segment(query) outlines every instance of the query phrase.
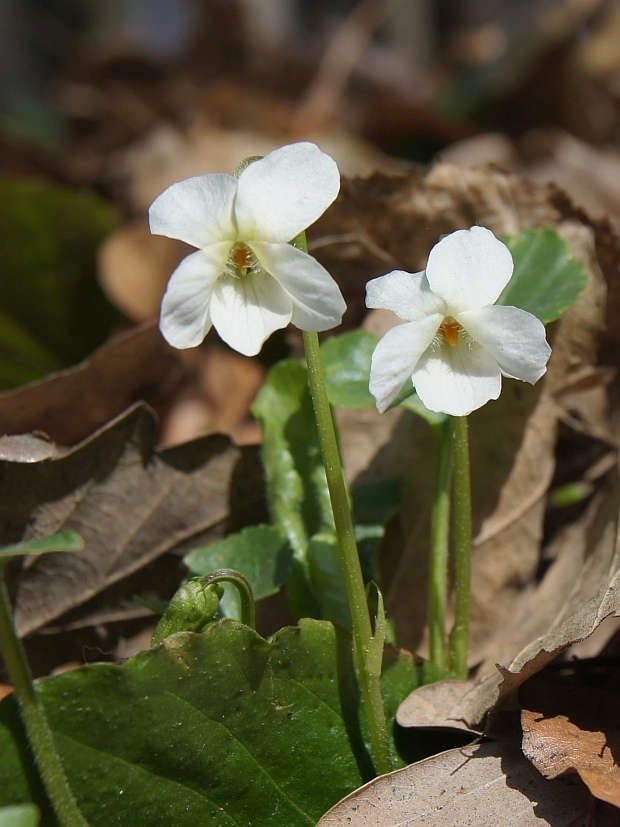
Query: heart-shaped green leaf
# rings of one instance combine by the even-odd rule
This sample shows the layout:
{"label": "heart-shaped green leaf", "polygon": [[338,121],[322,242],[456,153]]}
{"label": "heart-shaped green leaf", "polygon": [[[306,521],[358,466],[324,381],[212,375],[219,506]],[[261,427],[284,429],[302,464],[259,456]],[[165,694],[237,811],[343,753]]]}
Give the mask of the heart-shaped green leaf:
{"label": "heart-shaped green leaf", "polygon": [[502,239],[512,253],[514,266],[512,278],[498,299],[497,304],[519,307],[533,314],[546,324],[560,318],[567,309],[578,300],[587,283],[587,273],[582,262],[574,258],[565,242],[553,227],[525,229],[517,236]]}
{"label": "heart-shaped green leaf", "polygon": [[[328,808],[372,777],[365,720],[352,662],[350,633],[325,621],[303,620],[298,627],[283,628],[269,643],[244,625],[224,620],[201,634],[179,633],[120,665],[97,664],[37,682],[71,787],[89,824],[95,827],[123,824],[156,827],[208,825],[214,827],[312,827]],[[24,743],[16,705],[11,697],[0,704],[0,747],[3,783],[0,787],[0,805],[31,802],[36,783],[31,758]],[[397,705],[418,683],[418,666],[409,654],[390,650],[385,654],[382,684],[389,722],[393,722]],[[395,766],[403,766],[393,743]],[[55,824],[50,816],[43,824]]]}

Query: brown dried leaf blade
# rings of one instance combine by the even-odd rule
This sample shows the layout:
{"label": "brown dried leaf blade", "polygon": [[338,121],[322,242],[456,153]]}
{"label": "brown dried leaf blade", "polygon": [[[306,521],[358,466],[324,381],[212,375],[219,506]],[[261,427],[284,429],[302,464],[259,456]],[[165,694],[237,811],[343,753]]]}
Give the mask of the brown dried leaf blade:
{"label": "brown dried leaf blade", "polygon": [[[518,739],[506,739],[499,742],[451,750],[374,780],[350,795],[333,808],[320,821],[316,827],[411,827],[431,824],[435,827],[450,827],[470,825],[477,827],[495,827],[500,824],[522,827],[541,827],[546,824],[555,827],[576,827],[585,823],[590,806],[590,797],[584,789],[561,780],[547,781],[530,765],[521,752]],[[597,825],[613,825],[612,821],[597,820]]]}
{"label": "brown dried leaf blade", "polygon": [[519,693],[524,707],[521,713],[521,722],[523,730],[523,753],[544,776],[551,779],[573,773],[579,774],[594,796],[620,808],[620,704],[617,693],[583,683],[576,677],[554,677],[547,674],[528,682]]}
{"label": "brown dried leaf blade", "polygon": [[71,368],[52,374],[41,380],[0,395],[0,416],[3,434],[18,434],[36,430],[43,431],[52,439],[64,445],[72,445],[84,439],[136,402],[143,400],[155,406],[164,391],[170,389],[171,379],[178,370],[178,353],[164,341],[154,322],[137,327],[110,340],[83,362]]}
{"label": "brown dried leaf blade", "polygon": [[14,598],[16,624],[21,634],[30,633],[143,568],[167,552],[204,544],[238,518],[231,516],[229,501],[244,509],[242,522],[251,521],[251,511],[262,511],[262,487],[260,471],[255,451],[236,448],[223,436],[210,436],[161,452],[154,450],[155,418],[147,406],[136,406],[79,446],[61,457],[32,462],[0,461],[0,524],[3,528],[0,543],[11,543],[25,536],[44,536],[64,528],[74,529],[85,541],[85,551],[77,555],[49,554],[26,562],[10,583]]}

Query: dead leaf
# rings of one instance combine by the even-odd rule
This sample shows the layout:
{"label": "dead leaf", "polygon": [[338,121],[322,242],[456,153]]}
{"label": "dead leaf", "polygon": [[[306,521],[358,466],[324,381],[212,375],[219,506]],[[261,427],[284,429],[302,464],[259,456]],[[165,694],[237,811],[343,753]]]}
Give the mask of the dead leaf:
{"label": "dead leaf", "polygon": [[579,774],[594,796],[620,808],[620,703],[616,692],[589,685],[575,676],[549,674],[548,670],[524,685],[519,694],[522,703],[521,720],[523,731],[523,752],[541,774],[550,779],[573,773]]}
{"label": "dead leaf", "polygon": [[160,452],[154,451],[155,421],[152,412],[144,406],[136,406],[85,442],[59,457],[29,463],[2,461],[0,467],[2,544],[50,534],[62,528],[73,528],[85,541],[85,550],[78,555],[51,554],[29,559],[9,583],[14,599],[16,625],[22,635],[28,634],[129,577],[171,550],[181,552],[205,544],[227,528],[258,521],[263,517],[261,470],[254,450],[234,448],[224,436],[211,436]]}
{"label": "dead leaf", "polygon": [[[518,739],[514,739],[451,750],[376,779],[348,796],[322,817],[317,827],[410,827],[431,824],[435,827],[495,827],[499,824],[517,827],[574,827],[585,824],[591,808],[591,798],[585,789],[562,780],[548,781],[532,768],[521,752]],[[597,827],[611,827],[618,822],[602,818],[596,821]]]}
{"label": "dead leaf", "polygon": [[574,614],[566,618],[546,635],[531,642],[513,661],[508,668],[498,665],[498,674],[487,676],[462,699],[451,713],[451,717],[462,718],[474,727],[482,721],[488,713],[494,713],[505,700],[510,695],[531,677],[539,672],[572,644],[588,637],[608,616],[620,616],[620,571],[613,578],[609,584],[603,587],[590,601]]}
{"label": "dead leaf", "polygon": [[21,434],[33,431],[42,431],[54,441],[64,445],[72,445],[85,438],[134,403],[143,400],[158,408],[180,377],[178,353],[164,341],[156,326],[152,323],[134,329],[111,340],[79,365],[50,375],[44,379],[0,395],[0,417],[4,434]]}
{"label": "dead leaf", "polygon": [[422,685],[408,696],[400,705],[397,711],[396,720],[399,725],[405,727],[440,729],[458,729],[476,734],[477,730],[471,729],[465,721],[452,718],[451,713],[457,707],[460,700],[476,685],[476,681],[459,681],[445,680],[437,683]]}

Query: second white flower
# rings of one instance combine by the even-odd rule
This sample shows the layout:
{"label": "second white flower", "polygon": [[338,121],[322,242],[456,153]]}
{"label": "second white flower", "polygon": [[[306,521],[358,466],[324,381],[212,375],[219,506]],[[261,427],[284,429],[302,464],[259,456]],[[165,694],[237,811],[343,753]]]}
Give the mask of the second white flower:
{"label": "second white flower", "polygon": [[367,306],[392,310],[406,322],[389,330],[377,345],[372,360],[370,387],[380,412],[385,411],[398,395],[407,381],[411,379],[419,397],[429,410],[457,416],[467,415],[501,393],[501,375],[534,384],[545,372],[551,350],[546,340],[544,325],[532,314],[519,308],[494,304],[514,272],[510,250],[486,228],[473,227],[447,235],[430,252],[426,270],[418,273],[394,271],[367,284]]}

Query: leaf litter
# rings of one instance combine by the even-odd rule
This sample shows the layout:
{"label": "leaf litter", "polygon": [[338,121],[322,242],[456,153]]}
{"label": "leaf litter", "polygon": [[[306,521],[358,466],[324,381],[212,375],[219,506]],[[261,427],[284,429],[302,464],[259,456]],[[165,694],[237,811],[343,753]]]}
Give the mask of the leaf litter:
{"label": "leaf litter", "polygon": [[155,450],[155,422],[152,412],[143,404],[129,410],[88,440],[56,457],[30,462],[3,460],[0,464],[2,542],[6,544],[22,538],[40,537],[70,527],[84,539],[86,549],[79,555],[50,554],[36,558],[11,573],[10,583],[14,598],[16,626],[22,635],[29,634],[140,572],[166,553],[181,553],[221,535],[226,530],[259,520],[263,513],[262,475],[255,450],[236,448],[224,436],[210,436],[182,446],[159,451]]}

